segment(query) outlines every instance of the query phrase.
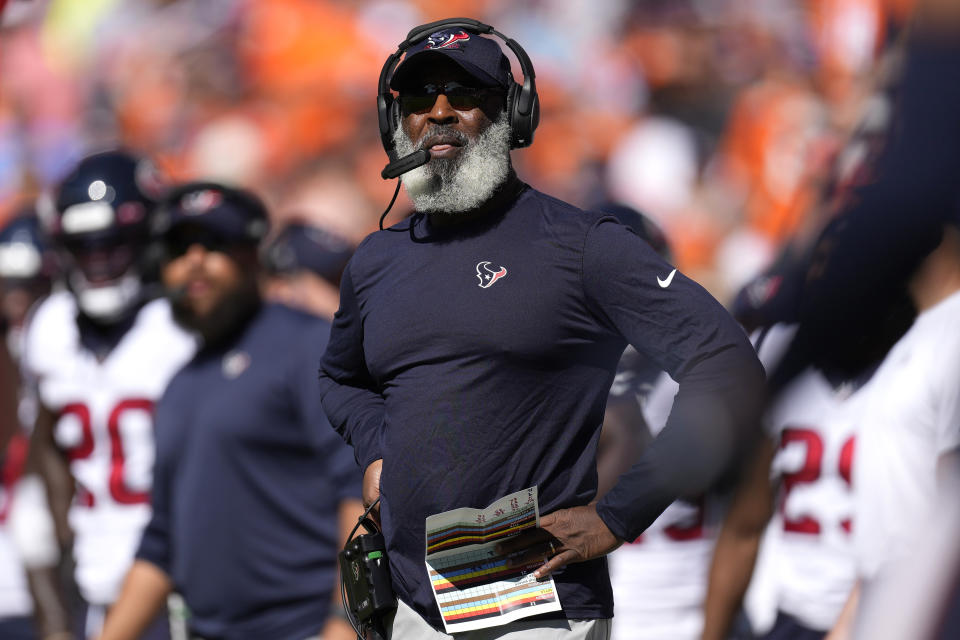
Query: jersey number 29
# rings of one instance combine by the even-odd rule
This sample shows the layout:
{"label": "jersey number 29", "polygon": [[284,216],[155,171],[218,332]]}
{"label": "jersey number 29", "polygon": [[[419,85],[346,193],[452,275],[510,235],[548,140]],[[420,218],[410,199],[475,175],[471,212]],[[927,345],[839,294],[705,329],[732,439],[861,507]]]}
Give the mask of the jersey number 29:
{"label": "jersey number 29", "polygon": [[[809,515],[796,518],[788,518],[785,512],[786,502],[792,490],[799,485],[815,483],[821,478],[824,449],[823,439],[816,431],[804,428],[785,428],[782,433],[780,445],[782,449],[795,442],[804,443],[806,452],[803,465],[799,470],[782,474],[783,492],[780,502],[784,530],[788,532],[818,535],[821,531],[821,523]],[[852,435],[842,445],[839,456],[837,473],[850,488],[855,439]],[[849,518],[841,521],[841,526],[845,531],[850,532],[851,524]]]}

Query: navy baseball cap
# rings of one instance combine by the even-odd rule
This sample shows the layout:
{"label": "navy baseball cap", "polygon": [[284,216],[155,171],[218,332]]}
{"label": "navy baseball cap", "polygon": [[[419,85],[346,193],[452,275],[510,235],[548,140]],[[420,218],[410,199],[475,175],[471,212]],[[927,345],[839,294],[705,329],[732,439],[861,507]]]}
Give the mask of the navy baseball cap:
{"label": "navy baseball cap", "polygon": [[498,87],[507,88],[512,79],[510,63],[497,42],[460,28],[448,28],[436,32],[409,48],[403,60],[396,69],[390,81],[390,88],[399,91],[417,85],[417,72],[422,70],[425,64],[444,58],[455,63],[477,80],[482,87]]}
{"label": "navy baseball cap", "polygon": [[266,236],[269,229],[269,221],[266,207],[256,195],[246,190],[211,182],[191,182],[175,188],[169,193],[155,215],[154,225],[155,235],[165,237],[171,230],[187,224],[205,228],[227,241],[240,244],[257,244]]}
{"label": "navy baseball cap", "polygon": [[353,252],[352,246],[344,239],[325,229],[301,222],[292,222],[285,226],[276,237],[264,247],[262,264],[270,271],[280,274],[295,272],[302,269],[311,271],[329,282],[338,285],[343,271]]}

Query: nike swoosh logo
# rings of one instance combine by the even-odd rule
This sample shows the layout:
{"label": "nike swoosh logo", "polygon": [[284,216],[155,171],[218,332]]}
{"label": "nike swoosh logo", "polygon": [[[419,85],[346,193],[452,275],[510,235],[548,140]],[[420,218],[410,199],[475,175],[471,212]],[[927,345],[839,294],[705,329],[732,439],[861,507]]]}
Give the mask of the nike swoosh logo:
{"label": "nike swoosh logo", "polygon": [[657,279],[658,283],[661,288],[667,288],[671,283],[676,273],[677,269],[673,269],[670,273],[665,280],[660,278],[658,275]]}

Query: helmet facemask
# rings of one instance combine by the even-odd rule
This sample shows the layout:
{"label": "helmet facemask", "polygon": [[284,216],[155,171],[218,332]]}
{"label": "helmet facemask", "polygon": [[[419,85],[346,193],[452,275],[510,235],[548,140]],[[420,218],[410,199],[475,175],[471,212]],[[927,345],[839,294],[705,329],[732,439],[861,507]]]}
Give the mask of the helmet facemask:
{"label": "helmet facemask", "polygon": [[108,236],[65,239],[63,244],[67,269],[67,285],[74,295],[81,311],[90,318],[102,323],[112,323],[122,318],[141,301],[143,289],[140,259],[145,245],[132,239],[107,235]]}

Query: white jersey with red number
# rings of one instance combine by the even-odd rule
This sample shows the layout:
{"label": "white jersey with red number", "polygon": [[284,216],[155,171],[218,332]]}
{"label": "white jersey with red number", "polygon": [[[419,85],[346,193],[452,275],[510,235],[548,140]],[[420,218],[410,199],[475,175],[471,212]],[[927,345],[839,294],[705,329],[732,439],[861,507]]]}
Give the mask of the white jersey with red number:
{"label": "white jersey with red number", "polygon": [[856,520],[854,535],[859,572],[865,579],[872,579],[892,561],[901,559],[916,551],[915,540],[929,523],[937,497],[936,468],[939,456],[960,446],[960,291],[918,315],[912,326],[891,350],[867,388],[868,400],[860,431],[854,474],[857,489]]}
{"label": "white jersey with red number", "polygon": [[609,557],[611,577],[614,593],[615,611],[612,636],[613,640],[635,639],[650,640],[665,638],[681,640],[699,638],[703,629],[703,605],[715,537],[702,500],[697,503],[675,502],[633,543],[623,545]]}
{"label": "white jersey with red number", "polygon": [[856,429],[864,404],[864,389],[855,390],[846,384],[835,388],[818,370],[811,368],[798,375],[780,394],[766,415],[766,428],[776,447],[771,473],[779,481],[780,492],[777,498],[778,517],[772,519],[765,536],[764,547],[770,545],[769,561],[778,609],[791,615],[810,628],[827,631],[834,625],[855,581],[855,567],[851,536],[853,508],[852,469],[856,443]]}
{"label": "white jersey with red number", "polygon": [[[703,628],[703,603],[705,598],[707,578],[715,539],[715,521],[707,513],[709,506],[702,499],[696,503],[676,501],[633,543],[624,545],[609,556],[609,560],[615,607],[612,634],[613,640],[652,640],[666,638],[681,640],[700,638]],[[653,433],[658,433],[664,426],[679,385],[663,373],[654,386],[644,407],[644,414]]]}
{"label": "white jersey with red number", "polygon": [[114,600],[150,516],[149,496],[154,459],[153,408],[173,374],[193,355],[195,340],[175,324],[166,300],[154,300],[141,308],[132,326],[102,362],[81,345],[74,299],[68,292],[51,294],[38,308],[28,330],[24,363],[37,380],[40,401],[46,408],[60,414],[53,437],[66,454],[77,491],[68,517],[73,530],[77,583],[84,598],[91,604],[106,605]]}

